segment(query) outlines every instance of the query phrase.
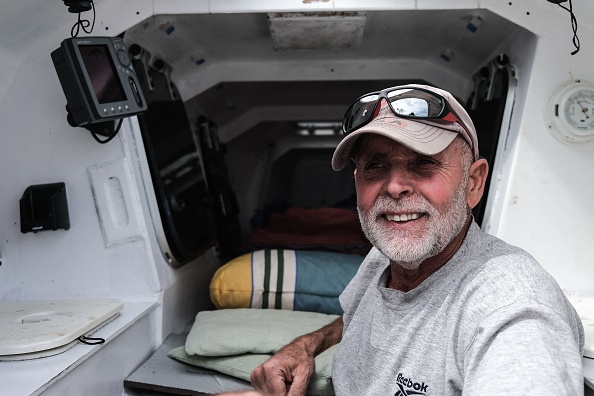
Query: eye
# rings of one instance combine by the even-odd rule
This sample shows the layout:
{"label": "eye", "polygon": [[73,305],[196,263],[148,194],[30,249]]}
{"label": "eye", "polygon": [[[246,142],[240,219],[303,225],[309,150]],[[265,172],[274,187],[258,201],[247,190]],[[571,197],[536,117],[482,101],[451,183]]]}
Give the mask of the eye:
{"label": "eye", "polygon": [[389,162],[379,159],[372,158],[366,161],[362,161],[358,167],[360,175],[366,178],[373,178],[380,177],[385,174],[385,173],[389,168]]}
{"label": "eye", "polygon": [[417,160],[417,164],[420,165],[437,165],[437,161],[431,158],[420,158]]}
{"label": "eye", "polygon": [[439,164],[440,162],[440,157],[436,156],[423,155],[419,155],[419,156],[417,159],[417,161],[424,163]]}
{"label": "eye", "polygon": [[381,163],[376,161],[371,161],[367,163],[366,163],[364,167],[365,170],[369,170],[380,169],[385,166]]}
{"label": "eye", "polygon": [[413,163],[411,165],[413,169],[425,171],[430,170],[437,169],[441,164],[438,160],[432,157],[428,157],[424,156],[423,157],[419,157],[415,159]]}

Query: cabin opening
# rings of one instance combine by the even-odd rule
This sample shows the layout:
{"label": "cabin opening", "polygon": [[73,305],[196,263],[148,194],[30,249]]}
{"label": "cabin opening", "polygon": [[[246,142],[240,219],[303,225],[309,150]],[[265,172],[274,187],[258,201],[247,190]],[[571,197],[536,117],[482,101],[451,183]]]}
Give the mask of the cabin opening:
{"label": "cabin opening", "polygon": [[[506,142],[516,84],[515,69],[506,51],[513,51],[514,40],[534,40],[533,34],[487,10],[428,10],[327,13],[271,13],[192,15],[157,15],[126,31],[124,37],[134,57],[135,67],[148,103],[148,111],[139,118],[156,198],[152,216],[164,225],[160,245],[168,262],[175,267],[185,264],[214,245],[223,261],[267,245],[253,236],[273,217],[294,207],[309,210],[338,207],[356,214],[356,200],[351,169],[335,173],[330,166],[332,152],[342,137],[340,126],[344,112],[354,100],[365,93],[408,83],[429,84],[449,90],[467,108],[477,128],[481,155],[489,161],[492,175],[498,169],[497,153]],[[480,226],[490,207],[488,188],[474,215]],[[305,243],[285,247],[313,247]],[[286,226],[298,234],[295,223]],[[325,39],[336,36],[342,40]]]}

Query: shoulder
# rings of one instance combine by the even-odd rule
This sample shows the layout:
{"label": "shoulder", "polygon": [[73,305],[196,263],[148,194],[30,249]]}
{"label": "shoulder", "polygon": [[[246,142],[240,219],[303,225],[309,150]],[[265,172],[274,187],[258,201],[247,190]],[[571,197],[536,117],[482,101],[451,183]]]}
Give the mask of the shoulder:
{"label": "shoulder", "polygon": [[579,317],[556,280],[541,266],[535,258],[521,248],[509,244],[493,236],[481,233],[474,244],[476,251],[468,253],[458,285],[459,302],[465,305],[464,316],[465,322],[473,327],[479,323],[495,318],[505,321],[505,317],[512,317],[536,315],[547,315],[567,324],[571,328],[576,329]]}
{"label": "shoulder", "polygon": [[522,297],[530,297],[545,302],[548,297],[561,298],[563,294],[556,281],[538,262],[532,255],[520,248],[509,244],[496,237],[480,232],[477,243],[468,247],[472,251],[468,253],[465,268],[468,279],[468,287],[481,290],[488,295],[506,296],[507,299],[516,299]]}
{"label": "shoulder", "polygon": [[482,232],[474,222],[468,233],[467,237],[460,250],[460,255],[459,259],[462,263],[462,271],[467,274],[468,281],[483,282],[488,281],[485,286],[491,285],[521,292],[531,292],[548,286],[557,284],[553,277],[541,266],[533,256],[519,247],[507,243],[499,238]]}

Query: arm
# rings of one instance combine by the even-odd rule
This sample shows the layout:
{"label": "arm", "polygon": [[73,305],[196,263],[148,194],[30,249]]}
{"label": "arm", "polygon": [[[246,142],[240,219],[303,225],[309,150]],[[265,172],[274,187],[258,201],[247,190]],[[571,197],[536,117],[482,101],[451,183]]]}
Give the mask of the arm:
{"label": "arm", "polygon": [[315,369],[315,356],[341,341],[343,322],[342,317],[314,332],[299,337],[281,349],[265,363],[255,369],[251,374],[251,384],[258,390],[266,394],[284,396],[304,396]]}

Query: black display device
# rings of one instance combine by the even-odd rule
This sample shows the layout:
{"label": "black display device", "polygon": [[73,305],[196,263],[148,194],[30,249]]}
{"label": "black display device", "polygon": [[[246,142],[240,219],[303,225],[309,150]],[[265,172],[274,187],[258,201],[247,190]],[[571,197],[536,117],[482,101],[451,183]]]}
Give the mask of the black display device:
{"label": "black display device", "polygon": [[66,98],[69,123],[74,126],[81,126],[128,117],[145,111],[147,106],[128,52],[122,39],[117,37],[76,37],[63,40],[60,46],[50,54]]}

